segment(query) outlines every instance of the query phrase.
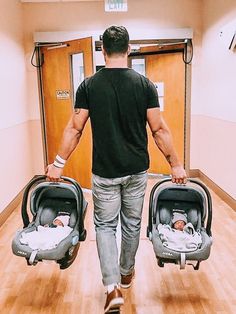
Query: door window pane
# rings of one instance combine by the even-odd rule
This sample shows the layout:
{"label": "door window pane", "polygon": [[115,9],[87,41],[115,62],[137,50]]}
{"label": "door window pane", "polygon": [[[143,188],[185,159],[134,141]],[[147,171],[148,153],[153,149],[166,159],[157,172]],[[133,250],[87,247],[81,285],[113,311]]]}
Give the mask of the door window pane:
{"label": "door window pane", "polygon": [[84,79],[84,66],[83,53],[81,52],[82,53],[73,54],[71,57],[72,76],[73,88],[73,92],[74,98],[75,100],[75,95],[78,87],[80,84]]}
{"label": "door window pane", "polygon": [[146,73],[145,72],[145,59],[143,58],[132,58],[131,61],[131,65],[132,69],[133,69],[137,72],[143,75],[144,77]]}

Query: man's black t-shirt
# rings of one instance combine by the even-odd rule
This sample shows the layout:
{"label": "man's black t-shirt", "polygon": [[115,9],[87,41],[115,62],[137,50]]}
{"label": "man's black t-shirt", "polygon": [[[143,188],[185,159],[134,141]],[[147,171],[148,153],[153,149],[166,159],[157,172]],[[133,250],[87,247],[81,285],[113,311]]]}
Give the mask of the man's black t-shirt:
{"label": "man's black t-shirt", "polygon": [[146,130],[147,110],[149,108],[159,107],[158,96],[155,86],[145,77],[131,69],[127,68],[103,68],[96,73],[91,77],[84,80],[80,85],[76,93],[76,97],[75,108],[79,108],[88,109],[92,127],[93,147],[93,161],[92,172],[97,175],[107,178],[111,178],[120,177],[137,173],[148,169],[149,165],[149,158],[147,148],[147,134]]}

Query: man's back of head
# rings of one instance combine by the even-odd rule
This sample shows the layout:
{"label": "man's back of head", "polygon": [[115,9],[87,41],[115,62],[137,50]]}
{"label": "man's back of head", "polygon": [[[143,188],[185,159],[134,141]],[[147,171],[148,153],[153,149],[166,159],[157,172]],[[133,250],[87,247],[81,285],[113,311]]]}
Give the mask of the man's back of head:
{"label": "man's back of head", "polygon": [[103,48],[108,56],[110,57],[110,56],[115,54],[119,55],[120,54],[124,54],[128,51],[129,43],[129,36],[128,32],[125,27],[121,26],[112,26],[108,28],[107,28],[103,34]]}

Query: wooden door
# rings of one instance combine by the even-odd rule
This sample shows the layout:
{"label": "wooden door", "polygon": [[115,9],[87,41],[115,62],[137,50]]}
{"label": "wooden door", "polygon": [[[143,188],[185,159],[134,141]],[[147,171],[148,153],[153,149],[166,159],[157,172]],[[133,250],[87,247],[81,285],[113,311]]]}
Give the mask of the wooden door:
{"label": "wooden door", "polygon": [[[150,79],[157,87],[162,114],[172,133],[175,147],[182,163],[184,164],[185,144],[184,129],[185,131],[185,65],[182,58],[182,51],[175,52],[153,53],[157,51],[157,47],[149,47],[151,46],[142,48],[140,56],[131,57],[130,63],[131,67],[135,69]],[[149,127],[148,129],[148,147],[150,158],[150,165],[149,172],[156,174],[170,174],[170,167],[166,160],[156,146],[153,139]]]}
{"label": "wooden door", "polygon": [[[74,40],[65,42],[60,46],[45,47],[41,48],[44,62],[42,68],[43,105],[45,127],[46,155],[47,163],[52,163],[58,151],[64,129],[73,111],[75,94],[77,86],[84,78],[93,74],[92,45],[92,38],[83,38],[85,39]],[[78,181],[82,187],[91,188],[91,182],[91,132],[90,121],[88,121],[78,146],[71,156],[66,165],[64,170],[63,175],[71,177]]]}
{"label": "wooden door", "polygon": [[[146,65],[146,74],[149,79],[160,87],[159,93],[160,95],[159,99],[160,101],[162,114],[170,129],[172,134],[175,148],[182,163],[184,164],[185,142],[185,87],[185,65],[182,58],[182,52],[177,52],[175,53],[169,53],[149,55],[145,57]],[[148,132],[149,143],[148,145],[150,157],[150,165],[149,172],[153,173],[170,174],[170,168],[165,158],[157,148],[154,142],[149,127]]]}

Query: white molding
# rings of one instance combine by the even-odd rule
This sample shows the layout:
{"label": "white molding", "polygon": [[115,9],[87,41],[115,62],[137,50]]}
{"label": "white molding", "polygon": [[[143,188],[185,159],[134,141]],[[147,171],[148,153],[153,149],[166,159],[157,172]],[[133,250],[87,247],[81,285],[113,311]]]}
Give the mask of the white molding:
{"label": "white molding", "polygon": [[[136,28],[132,29],[128,29],[130,36],[130,40],[157,39],[180,39],[193,38],[193,30],[190,28],[163,29],[154,29],[150,30],[148,29],[140,30]],[[34,32],[34,43],[60,42],[88,37],[93,37],[94,40],[99,40],[99,35],[103,35],[104,29],[102,30],[87,31],[59,32]]]}

